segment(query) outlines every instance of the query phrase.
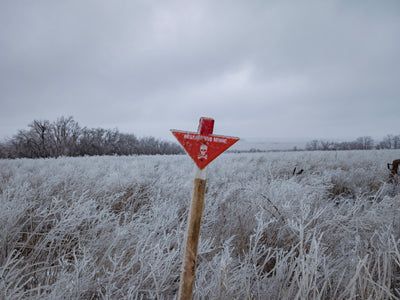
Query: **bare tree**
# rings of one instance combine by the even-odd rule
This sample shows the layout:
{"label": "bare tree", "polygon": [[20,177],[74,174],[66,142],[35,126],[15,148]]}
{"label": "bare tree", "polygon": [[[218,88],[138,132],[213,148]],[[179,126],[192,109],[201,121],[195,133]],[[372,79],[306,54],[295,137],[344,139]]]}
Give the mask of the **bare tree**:
{"label": "bare tree", "polygon": [[319,146],[320,144],[320,150],[324,150],[324,151],[328,150],[332,150],[333,146],[333,143],[329,141],[320,141]]}
{"label": "bare tree", "polygon": [[393,149],[394,143],[394,136],[390,134],[386,136],[385,136],[381,142],[379,144],[379,148],[382,149]]}
{"label": "bare tree", "polygon": [[394,135],[393,142],[394,149],[400,149],[400,135],[396,135],[395,137]]}
{"label": "bare tree", "polygon": [[120,134],[119,141],[119,150],[121,155],[125,155],[138,154],[139,152],[139,141],[134,134]]}
{"label": "bare tree", "polygon": [[313,140],[309,142],[306,145],[306,150],[312,151],[317,150],[318,150],[319,146],[317,145],[319,145],[319,141],[317,140]]}
{"label": "bare tree", "polygon": [[61,117],[53,124],[52,128],[53,140],[55,151],[54,156],[61,156],[59,155],[72,156],[77,155],[77,141],[81,132],[79,124],[75,120],[74,122],[73,117],[64,118],[66,117]]}
{"label": "bare tree", "polygon": [[100,128],[94,129],[86,128],[86,127],[82,129],[81,134],[78,141],[78,149],[79,155],[104,155],[104,153],[102,141],[102,137],[105,131],[105,130]]}
{"label": "bare tree", "polygon": [[49,121],[40,121],[36,120],[27,126],[31,129],[29,130],[21,130],[15,135],[11,141],[11,147],[15,157],[28,157],[32,158],[45,157],[49,157],[51,154],[51,143],[50,130],[51,126]]}
{"label": "bare tree", "polygon": [[365,136],[357,138],[356,142],[357,144],[357,149],[362,150],[368,150],[373,149],[374,145],[374,140],[369,136]]}
{"label": "bare tree", "polygon": [[0,143],[0,158],[8,158],[7,148],[6,143]]}
{"label": "bare tree", "polygon": [[36,120],[28,126],[32,129],[29,131],[30,139],[32,143],[31,147],[33,147],[33,151],[35,152],[37,157],[49,157],[51,154],[51,125],[49,121],[45,120],[44,121]]}

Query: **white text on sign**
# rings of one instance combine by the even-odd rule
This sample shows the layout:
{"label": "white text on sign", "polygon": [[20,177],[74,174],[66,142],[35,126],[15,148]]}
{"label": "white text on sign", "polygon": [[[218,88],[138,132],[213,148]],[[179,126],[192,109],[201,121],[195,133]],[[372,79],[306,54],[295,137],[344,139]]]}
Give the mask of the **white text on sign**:
{"label": "white text on sign", "polygon": [[184,139],[194,140],[199,139],[210,142],[222,143],[226,144],[227,143],[227,139],[219,137],[205,136],[201,136],[190,134],[185,134],[184,137]]}

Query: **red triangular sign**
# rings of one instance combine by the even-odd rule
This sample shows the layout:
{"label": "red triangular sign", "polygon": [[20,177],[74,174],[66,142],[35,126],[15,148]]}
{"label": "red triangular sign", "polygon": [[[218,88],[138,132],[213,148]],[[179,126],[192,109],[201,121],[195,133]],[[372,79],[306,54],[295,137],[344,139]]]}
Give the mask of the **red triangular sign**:
{"label": "red triangular sign", "polygon": [[208,165],[212,161],[231,146],[239,140],[239,138],[233,137],[222,136],[212,135],[201,135],[198,133],[181,131],[177,130],[170,130],[184,148],[189,155],[194,161],[199,168],[202,169]]}

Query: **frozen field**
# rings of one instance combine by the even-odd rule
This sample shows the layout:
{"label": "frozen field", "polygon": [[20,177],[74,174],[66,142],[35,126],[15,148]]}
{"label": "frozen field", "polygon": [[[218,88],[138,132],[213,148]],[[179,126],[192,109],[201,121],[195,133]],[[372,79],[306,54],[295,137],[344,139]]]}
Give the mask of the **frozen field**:
{"label": "frozen field", "polygon": [[[194,293],[195,299],[389,299],[400,298],[400,187],[396,178],[392,183],[385,164],[400,157],[400,150],[386,151],[305,152],[242,154],[223,154],[209,166],[205,205],[201,228],[198,264]],[[29,160],[0,160],[0,299],[173,299],[178,289],[184,236],[193,180],[193,163],[187,155],[171,156],[94,157]],[[305,170],[301,175],[291,176],[294,168]]]}

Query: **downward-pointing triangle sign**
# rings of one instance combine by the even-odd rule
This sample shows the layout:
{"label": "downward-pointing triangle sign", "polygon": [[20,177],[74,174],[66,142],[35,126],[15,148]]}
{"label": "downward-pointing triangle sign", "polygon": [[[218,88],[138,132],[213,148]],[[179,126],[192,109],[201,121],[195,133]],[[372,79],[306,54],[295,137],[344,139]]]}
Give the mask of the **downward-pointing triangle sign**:
{"label": "downward-pointing triangle sign", "polygon": [[199,128],[197,133],[177,130],[170,130],[189,155],[195,162],[199,169],[204,169],[207,165],[239,140],[239,138],[235,137],[213,135],[212,133],[214,120],[207,118],[201,118]]}

